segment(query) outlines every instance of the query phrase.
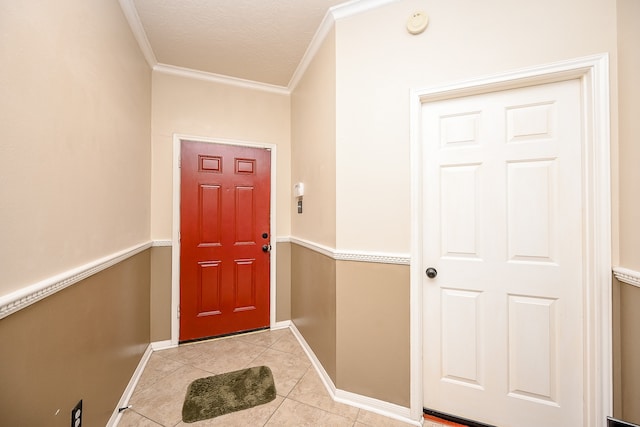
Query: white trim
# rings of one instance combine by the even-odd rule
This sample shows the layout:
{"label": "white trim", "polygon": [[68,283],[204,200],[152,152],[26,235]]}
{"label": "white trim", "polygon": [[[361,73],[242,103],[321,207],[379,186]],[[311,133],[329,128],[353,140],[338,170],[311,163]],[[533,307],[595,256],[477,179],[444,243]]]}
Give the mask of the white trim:
{"label": "white trim", "polygon": [[321,46],[324,40],[337,20],[362,13],[393,3],[399,0],[353,0],[329,8],[306,50],[303,56],[291,77],[287,87],[249,80],[166,64],[158,62],[141,21],[133,0],[119,0],[121,8],[144,57],[152,70],[162,73],[189,78],[270,92],[279,94],[288,95],[295,89]]}
{"label": "white trim", "polygon": [[278,242],[290,242],[314,251],[338,261],[350,261],[387,264],[406,265],[410,265],[410,254],[364,251],[335,249],[318,243],[296,237],[291,236],[287,238],[282,237]]}
{"label": "white trim", "polygon": [[324,40],[330,32],[335,22],[331,13],[331,9],[328,10],[323,19],[314,36],[308,46],[302,58],[292,76],[289,82],[288,87],[289,93],[293,92],[299,83],[321,46]]}
{"label": "white trim", "polygon": [[410,265],[410,254],[397,254],[372,252],[358,251],[352,251],[336,250],[334,254],[334,259],[341,261],[350,261],[387,264],[404,265]]}
{"label": "white trim", "polygon": [[411,413],[415,415],[422,412],[423,399],[422,370],[423,341],[422,330],[422,225],[420,220],[422,212],[422,170],[420,162],[420,112],[423,103],[487,92],[573,79],[581,80],[583,97],[584,138],[585,232],[586,249],[584,259],[585,301],[585,400],[584,426],[589,427],[601,426],[604,419],[612,413],[611,242],[609,95],[608,55],[602,54],[499,74],[411,92],[411,226],[411,289],[410,293],[411,327]]}
{"label": "white trim", "polygon": [[420,416],[412,420],[409,408],[404,407],[391,403],[346,391],[337,389],[330,377],[313,351],[293,322],[291,322],[290,329],[302,347],[317,373],[330,396],[334,401],[356,407],[417,426],[421,426],[422,417]]}
{"label": "white trim", "polygon": [[625,268],[619,267],[614,267],[613,272],[614,276],[620,281],[633,286],[640,287],[640,272],[633,270]]}
{"label": "white trim", "polygon": [[157,60],[140,19],[139,15],[132,0],[119,0],[121,8],[128,22],[134,36],[149,66],[153,69],[157,62]]}
{"label": "white trim", "polygon": [[[269,149],[271,156],[271,189],[270,212],[270,230],[272,236],[277,235],[276,224],[277,155],[277,145],[269,143],[197,136],[180,134],[173,134],[173,203],[172,250],[172,289],[171,312],[171,341],[173,345],[177,345],[179,340],[179,310],[178,312],[180,293],[180,244],[179,240],[180,224],[180,175],[179,161],[181,140],[192,141]],[[276,273],[277,245],[272,245],[270,260],[270,326],[276,325]]]}
{"label": "white trim", "polygon": [[296,326],[292,321],[290,327],[292,332],[305,352],[310,361],[320,378],[327,391],[333,399],[336,393],[336,388],[333,382],[321,363]]}
{"label": "white trim", "polygon": [[348,17],[360,14],[396,2],[400,0],[351,0],[351,1],[333,6],[329,10],[336,21]]}
{"label": "white trim", "polygon": [[244,88],[248,89],[264,91],[288,96],[291,92],[285,87],[249,80],[228,76],[202,71],[181,67],[165,64],[158,64],[152,67],[154,71],[161,73],[211,82]]}
{"label": "white trim", "polygon": [[329,247],[318,243],[313,242],[303,239],[291,236],[290,238],[290,242],[306,248],[326,256],[330,258],[335,259],[335,249]]}
{"label": "white trim", "polygon": [[421,219],[422,215],[422,190],[423,176],[422,171],[419,127],[420,123],[422,103],[418,94],[412,93],[410,97],[410,187],[411,231],[410,236],[411,252],[410,275],[410,406],[412,415],[415,415],[424,408],[423,401],[423,324],[422,320],[423,308],[423,292],[421,284],[422,274],[422,237],[423,232]]}
{"label": "white trim", "polygon": [[383,416],[401,421],[410,424],[418,426],[422,426],[422,416],[418,420],[412,419],[410,409],[399,405],[346,391],[337,389],[333,399],[337,402],[360,408]]}
{"label": "white trim", "polygon": [[328,10],[323,19],[292,76],[287,87],[289,93],[293,92],[299,83],[321,46],[337,20],[372,10],[385,5],[398,1],[399,0],[352,0],[348,2],[333,6]]}
{"label": "white trim", "polygon": [[109,255],[76,268],[64,272],[0,297],[0,319],[1,319],[74,284],[79,282],[95,274],[129,258],[151,247],[152,243],[149,241]]}
{"label": "white trim", "polygon": [[153,240],[152,247],[168,247],[172,246],[172,241],[170,240]]}
{"label": "white trim", "polygon": [[147,346],[147,347],[133,374],[118,403],[106,425],[108,427],[113,427],[117,426],[123,414],[118,409],[127,406],[129,401],[142,374],[154,350],[152,348],[152,344]]}
{"label": "white trim", "polygon": [[177,345],[173,344],[171,340],[166,340],[162,341],[157,341],[153,342],[150,344],[154,352],[155,351],[156,351],[168,349],[177,347]]}
{"label": "white trim", "polygon": [[291,240],[290,236],[278,236],[280,237],[276,237],[276,243],[290,243],[291,241]]}
{"label": "white trim", "polygon": [[286,320],[284,321],[280,321],[275,323],[271,325],[270,329],[272,330],[289,329],[292,323],[290,320]]}

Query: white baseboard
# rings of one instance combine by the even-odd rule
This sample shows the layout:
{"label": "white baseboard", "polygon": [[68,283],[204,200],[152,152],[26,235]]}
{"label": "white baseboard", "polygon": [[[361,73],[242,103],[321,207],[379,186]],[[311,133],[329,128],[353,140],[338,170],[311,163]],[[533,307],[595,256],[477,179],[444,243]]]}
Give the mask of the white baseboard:
{"label": "white baseboard", "polygon": [[324,385],[331,397],[335,400],[336,388],[333,382],[328,374],[313,351],[297,328],[292,321],[290,328],[292,332],[300,344],[310,360],[313,366],[317,372]]}
{"label": "white baseboard", "polygon": [[290,328],[291,324],[291,322],[292,321],[289,320],[285,321],[275,322],[275,323],[271,325],[270,329],[273,330],[285,329]]}
{"label": "white baseboard", "polygon": [[380,415],[414,425],[418,426],[422,426],[422,419],[418,420],[411,419],[411,413],[410,408],[404,407],[391,403],[369,397],[338,389],[337,388],[320,362],[306,341],[293,322],[290,322],[290,329],[306,353],[332,399],[337,402],[360,408]]}
{"label": "white baseboard", "polygon": [[[417,426],[421,426],[421,420],[417,421],[410,418],[410,409],[402,406],[346,391],[337,389],[335,385],[315,354],[295,325],[292,321],[282,321],[272,325],[271,330],[285,329],[289,328],[301,345],[332,399],[337,402],[353,406],[394,419]],[[122,415],[118,409],[127,406],[129,401],[146,365],[154,351],[176,347],[170,340],[152,342],[147,348],[140,361],[119,402],[107,424],[107,427],[116,427]]]}
{"label": "white baseboard", "polygon": [[336,402],[347,404],[359,408],[407,423],[418,426],[422,426],[422,420],[414,420],[410,418],[410,408],[404,407],[388,402],[361,395],[338,389],[337,388],[335,396],[332,396]]}
{"label": "white baseboard", "polygon": [[171,340],[165,340],[163,341],[159,341],[153,342],[150,344],[152,348],[153,351],[155,351],[167,349],[177,347],[177,344],[173,344]]}
{"label": "white baseboard", "polygon": [[118,409],[128,405],[128,403],[150,357],[153,352],[152,345],[150,344],[143,355],[120,400],[106,425],[109,427],[114,427],[118,425],[122,414]]}

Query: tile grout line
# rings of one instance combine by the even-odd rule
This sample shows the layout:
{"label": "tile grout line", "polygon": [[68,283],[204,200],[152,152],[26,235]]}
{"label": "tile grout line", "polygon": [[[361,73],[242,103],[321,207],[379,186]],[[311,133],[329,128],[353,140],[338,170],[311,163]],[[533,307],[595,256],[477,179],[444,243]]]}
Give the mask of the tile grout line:
{"label": "tile grout line", "polygon": [[[296,340],[291,342],[292,333],[284,330],[273,335],[273,331],[262,331],[242,336],[226,337],[222,339],[191,343],[182,347],[183,351],[175,350],[163,355],[163,350],[155,352],[154,369],[147,374],[152,381],[134,392],[146,391],[151,392],[161,381],[165,381],[181,369],[192,369],[201,371],[209,375],[219,375],[218,369],[226,368],[225,362],[221,366],[217,356],[238,354],[251,356],[242,364],[247,368],[257,364],[260,358],[266,357],[265,365],[269,365],[268,360],[273,359],[274,363],[281,358],[292,361],[299,373],[303,365],[295,360],[304,360],[307,364],[300,376],[296,378],[298,374],[288,377],[286,385],[291,384],[290,380],[295,380],[286,395],[275,393],[283,400],[270,412],[265,411],[260,425],[267,426],[270,422],[287,416],[283,413],[275,414],[281,411],[287,400],[292,404],[299,405],[333,416],[341,417],[347,426],[354,427],[359,425],[370,427],[367,423],[359,420],[364,411],[360,407],[351,415],[353,411],[343,411],[338,407],[324,405],[323,401],[317,400],[322,396],[314,397],[318,392],[311,381],[305,389],[308,393],[298,390],[302,382],[310,374],[316,371],[308,356]],[[159,422],[140,413],[134,406],[132,411],[144,419],[163,427],[176,427],[182,423],[181,417],[176,423],[169,419]],[[230,340],[230,346],[202,345],[214,341],[221,342]],[[173,366],[171,370],[165,372],[166,365]],[[314,398],[305,401],[306,393]],[[255,336],[264,333],[263,337]],[[143,403],[142,410],[147,407]],[[206,369],[194,365],[204,366]]]}
{"label": "tile grout line", "polygon": [[[305,372],[302,376],[291,389],[287,394],[286,396],[282,396],[283,398],[282,402],[280,403],[276,409],[272,412],[263,425],[263,427],[267,425],[273,417],[282,406],[289,398],[288,397],[292,390],[297,386],[301,379],[306,374],[306,370]],[[285,337],[284,333],[283,336],[279,338],[270,345],[270,346],[266,348],[269,349],[276,351],[281,351],[272,347]],[[265,349],[261,354],[263,354],[267,350]],[[255,361],[259,356],[254,359]],[[276,396],[278,395],[276,390]],[[308,367],[307,370],[309,369]]]}
{"label": "tile grout line", "polygon": [[[283,399],[276,409],[271,413],[267,419],[262,425],[263,427],[266,426],[280,408],[284,403],[286,399],[287,398],[283,398]],[[277,397],[277,394],[276,395]]]}

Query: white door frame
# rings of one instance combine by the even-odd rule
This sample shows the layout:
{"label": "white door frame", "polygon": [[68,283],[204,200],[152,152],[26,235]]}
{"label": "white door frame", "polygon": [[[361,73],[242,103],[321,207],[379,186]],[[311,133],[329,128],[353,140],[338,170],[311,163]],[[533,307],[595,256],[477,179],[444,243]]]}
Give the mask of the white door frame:
{"label": "white door frame", "polygon": [[410,289],[411,383],[411,418],[418,419],[422,416],[423,396],[423,333],[422,326],[423,304],[423,263],[422,190],[421,110],[424,103],[534,85],[577,79],[581,82],[583,129],[583,192],[585,222],[583,228],[585,240],[584,268],[585,347],[585,427],[603,426],[606,416],[612,415],[612,334],[611,311],[611,217],[609,99],[609,63],[607,53],[473,79],[424,89],[412,90],[410,98],[411,164],[411,256]]}
{"label": "white door frame", "polygon": [[261,148],[270,150],[271,156],[270,231],[270,240],[272,248],[270,255],[270,328],[276,327],[276,260],[277,256],[276,243],[276,178],[277,160],[276,151],[277,147],[275,144],[247,141],[174,134],[173,139],[173,210],[172,233],[172,286],[171,309],[171,346],[177,346],[179,341],[179,313],[180,291],[180,200],[181,178],[180,163],[181,141],[193,141],[216,144],[222,144],[246,147]]}

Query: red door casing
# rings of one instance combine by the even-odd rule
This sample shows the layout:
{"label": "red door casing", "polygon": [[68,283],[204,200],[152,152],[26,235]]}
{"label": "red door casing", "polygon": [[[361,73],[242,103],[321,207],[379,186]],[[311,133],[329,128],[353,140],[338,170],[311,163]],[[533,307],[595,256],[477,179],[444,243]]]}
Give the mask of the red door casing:
{"label": "red door casing", "polygon": [[189,141],[181,141],[181,183],[180,230],[181,238],[180,271],[180,342],[270,326],[270,319],[270,194],[270,151],[266,149]]}

